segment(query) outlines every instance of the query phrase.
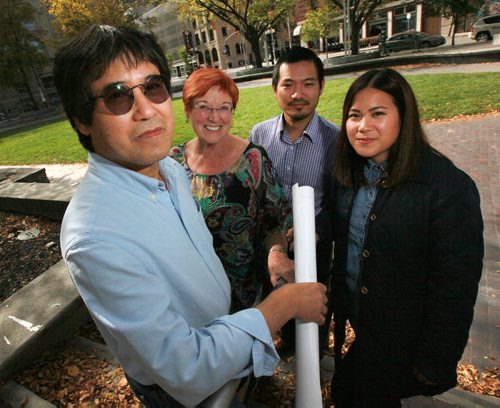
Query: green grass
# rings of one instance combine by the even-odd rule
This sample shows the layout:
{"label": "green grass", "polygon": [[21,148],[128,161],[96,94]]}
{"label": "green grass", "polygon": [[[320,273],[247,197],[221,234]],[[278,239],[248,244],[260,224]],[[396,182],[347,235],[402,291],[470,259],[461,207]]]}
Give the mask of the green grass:
{"label": "green grass", "polygon": [[[492,112],[500,110],[500,73],[449,74],[437,74],[409,75],[407,78],[417,96],[423,121]],[[0,165],[71,163],[86,161],[87,153],[80,145],[76,135],[66,119],[42,125],[33,125],[0,134]],[[235,115],[232,133],[247,138],[253,125],[261,121],[277,115],[280,111],[270,86],[242,89],[240,93],[240,100]],[[341,119],[341,112],[344,96],[353,78],[328,80],[318,107],[318,114],[339,125]],[[190,140],[194,136],[191,126],[186,122],[181,99],[175,99],[174,104],[176,131],[175,144]]]}

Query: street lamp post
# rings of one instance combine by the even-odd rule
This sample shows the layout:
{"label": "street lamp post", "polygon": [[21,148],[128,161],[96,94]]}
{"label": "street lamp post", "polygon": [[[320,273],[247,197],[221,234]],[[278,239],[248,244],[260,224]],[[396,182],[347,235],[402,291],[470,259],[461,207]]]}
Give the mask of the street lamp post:
{"label": "street lamp post", "polygon": [[273,35],[274,29],[272,27],[270,27],[271,41],[272,58],[273,64],[273,66],[276,60],[275,49],[274,41],[274,37]]}
{"label": "street lamp post", "polygon": [[349,9],[350,4],[349,0],[343,0],[343,6],[344,28],[343,32],[344,46],[344,52],[346,56],[351,53],[350,52],[350,26],[349,17],[350,7]]}
{"label": "street lamp post", "polygon": [[290,26],[290,16],[288,12],[287,21],[288,34],[289,44],[289,50],[292,46],[292,42]]}

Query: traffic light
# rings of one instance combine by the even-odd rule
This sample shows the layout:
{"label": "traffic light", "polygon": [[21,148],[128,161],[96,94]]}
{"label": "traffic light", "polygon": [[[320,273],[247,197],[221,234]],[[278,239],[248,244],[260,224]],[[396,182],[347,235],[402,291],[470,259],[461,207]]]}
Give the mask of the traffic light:
{"label": "traffic light", "polygon": [[225,55],[230,55],[230,50],[229,45],[226,44],[223,49],[222,53]]}
{"label": "traffic light", "polygon": [[192,33],[188,30],[183,30],[182,35],[183,33],[183,38],[185,47],[188,54],[192,55],[193,53],[193,48]]}

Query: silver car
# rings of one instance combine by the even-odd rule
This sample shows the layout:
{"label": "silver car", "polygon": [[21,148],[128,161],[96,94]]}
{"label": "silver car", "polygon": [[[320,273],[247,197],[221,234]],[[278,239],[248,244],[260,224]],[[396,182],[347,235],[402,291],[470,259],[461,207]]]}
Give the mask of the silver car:
{"label": "silver car", "polygon": [[469,39],[474,39],[479,42],[487,41],[493,39],[494,34],[500,34],[500,14],[496,14],[494,15],[486,16],[481,18],[474,23],[469,34]]}

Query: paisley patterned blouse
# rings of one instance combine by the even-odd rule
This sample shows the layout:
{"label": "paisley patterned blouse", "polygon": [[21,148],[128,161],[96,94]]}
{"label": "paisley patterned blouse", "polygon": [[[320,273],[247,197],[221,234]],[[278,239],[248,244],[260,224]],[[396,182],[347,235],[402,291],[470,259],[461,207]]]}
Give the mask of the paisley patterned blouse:
{"label": "paisley patterned blouse", "polygon": [[270,282],[267,270],[267,254],[265,250],[265,239],[273,233],[285,231],[287,218],[291,216],[282,188],[278,181],[270,160],[264,148],[250,143],[237,162],[229,169],[219,174],[213,175],[198,174],[190,169],[185,159],[185,144],[174,146],[169,155],[183,166],[189,178],[194,198],[199,202],[207,225],[213,236],[215,250],[222,262],[231,284],[232,292],[231,313],[250,307],[260,300],[270,288]]}

